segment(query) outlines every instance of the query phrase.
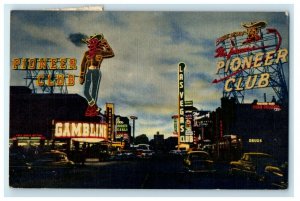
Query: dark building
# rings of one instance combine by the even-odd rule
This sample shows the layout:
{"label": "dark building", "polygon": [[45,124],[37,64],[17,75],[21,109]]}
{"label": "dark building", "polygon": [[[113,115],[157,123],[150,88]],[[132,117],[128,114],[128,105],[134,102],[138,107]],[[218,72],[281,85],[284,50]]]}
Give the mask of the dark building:
{"label": "dark building", "polygon": [[[287,161],[288,157],[288,111],[286,107],[279,106],[274,103],[270,107],[269,103],[260,103],[265,107],[259,107],[257,100],[249,104],[238,104],[235,99],[221,98],[221,107],[216,109],[216,111],[212,112],[210,117],[211,121],[211,129],[214,136],[214,143],[218,143],[220,144],[228,142],[228,136],[236,136],[235,143],[240,143],[240,152],[266,152],[275,156],[278,160]],[[232,138],[229,143],[233,143]],[[224,152],[228,152],[228,150],[224,150]]]}
{"label": "dark building", "polygon": [[85,110],[87,106],[87,101],[81,96],[77,94],[33,94],[29,88],[16,86],[10,86],[10,121],[9,125],[10,131],[10,138],[14,138],[16,135],[33,134],[40,134],[46,139],[52,139],[53,121],[72,121],[95,122],[99,122],[104,121],[103,117],[84,117]]}
{"label": "dark building", "polygon": [[178,147],[178,137],[167,137],[169,138],[165,139],[165,149],[166,151],[175,150],[176,148],[177,145]]}
{"label": "dark building", "polygon": [[154,136],[154,138],[153,145],[155,150],[163,150],[164,148],[164,135],[159,133],[158,131]]}

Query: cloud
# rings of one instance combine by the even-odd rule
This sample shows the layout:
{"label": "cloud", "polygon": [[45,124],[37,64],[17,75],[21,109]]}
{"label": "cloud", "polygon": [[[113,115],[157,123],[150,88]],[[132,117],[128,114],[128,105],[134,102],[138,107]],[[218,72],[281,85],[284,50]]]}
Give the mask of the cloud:
{"label": "cloud", "polygon": [[80,47],[85,45],[85,43],[81,40],[88,37],[87,35],[80,33],[71,33],[68,38],[75,46]]}
{"label": "cloud", "polygon": [[16,20],[14,19],[19,19],[25,22],[28,22],[37,26],[42,27],[62,27],[64,23],[64,17],[63,17],[66,13],[59,11],[46,11],[48,12],[42,11],[31,11],[31,12],[19,10],[13,10],[11,13],[11,22],[13,22]]}
{"label": "cloud", "polygon": [[118,12],[106,12],[105,14],[106,20],[107,20],[109,24],[111,24],[115,26],[123,26],[127,24],[121,19],[123,18],[122,14],[121,14]]}
{"label": "cloud", "polygon": [[190,79],[198,80],[207,81],[205,82],[211,83],[211,82],[213,78],[213,77],[210,73],[202,72],[199,72],[195,73],[190,76],[192,78]]}
{"label": "cloud", "polygon": [[[185,74],[186,82],[186,100],[194,100],[194,105],[200,109],[207,110],[213,110],[220,106],[220,99],[222,95],[223,87],[222,83],[212,85],[211,81],[216,78],[216,60],[214,56],[216,38],[228,33],[242,30],[241,22],[265,19],[271,23],[272,27],[276,27],[283,37],[283,46],[288,43],[288,25],[284,16],[273,13],[196,12],[47,12],[17,11],[12,13],[11,24],[11,55],[23,57],[60,56],[77,58],[80,64],[84,52],[88,49],[80,44],[80,40],[87,35],[102,32],[115,52],[115,57],[103,60],[101,67],[102,77],[99,94],[98,104],[103,107],[107,101],[115,103],[116,113],[123,116],[135,115],[139,117],[136,125],[137,133],[155,134],[157,130],[165,134],[173,132],[173,123],[170,116],[177,113],[178,89],[178,62],[185,62],[187,66]],[[68,88],[69,93],[77,93],[83,96],[83,86],[77,82],[75,86]],[[11,71],[12,83],[20,84],[21,80],[18,72]],[[248,96],[251,101],[255,97],[264,97],[257,93],[253,93]],[[79,75],[78,70],[71,73]]]}

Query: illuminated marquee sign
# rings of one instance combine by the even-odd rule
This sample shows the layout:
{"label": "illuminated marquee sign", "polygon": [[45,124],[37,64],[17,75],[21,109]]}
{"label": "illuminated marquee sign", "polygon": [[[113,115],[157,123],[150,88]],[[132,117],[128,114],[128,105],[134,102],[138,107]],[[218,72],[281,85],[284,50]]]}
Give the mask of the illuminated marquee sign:
{"label": "illuminated marquee sign", "polygon": [[108,139],[113,140],[114,138],[114,104],[112,103],[106,103],[106,113],[108,128]]}
{"label": "illuminated marquee sign", "polygon": [[[42,86],[75,86],[75,75],[71,74],[57,73],[52,73],[49,71],[59,71],[61,72],[65,70],[77,70],[77,60],[74,58],[12,58],[12,70],[23,70],[35,72],[32,78],[34,78],[36,85],[41,87]],[[29,79],[29,77],[26,78]]]}
{"label": "illuminated marquee sign", "polygon": [[243,31],[230,33],[223,36],[217,39],[216,42],[215,58],[219,58],[216,64],[216,73],[220,78],[213,80],[213,83],[217,83],[221,82],[224,83],[224,93],[229,94],[232,92],[240,92],[246,90],[269,87],[277,87],[281,85],[271,80],[276,80],[282,70],[282,64],[288,62],[288,50],[285,48],[280,48],[282,40],[281,36],[277,30],[273,28],[269,28],[263,29],[267,26],[266,22],[261,21],[257,22],[245,23],[241,25],[247,30]]}
{"label": "illuminated marquee sign", "polygon": [[258,110],[269,110],[280,111],[281,109],[281,107],[273,102],[259,102],[255,104],[252,107],[253,109]]}
{"label": "illuminated marquee sign", "polygon": [[123,121],[122,121],[120,117],[117,117],[116,120],[116,138],[124,138],[124,134],[127,134],[128,136],[128,124],[127,124]]}
{"label": "illuminated marquee sign", "polygon": [[251,138],[247,140],[249,141],[247,142],[252,143],[261,143],[264,141],[260,138]]}
{"label": "illuminated marquee sign", "polygon": [[186,114],[185,117],[185,142],[187,142],[192,143],[193,141],[193,136],[192,125],[192,121],[193,119],[192,114]]}
{"label": "illuminated marquee sign", "polygon": [[102,123],[98,123],[78,122],[55,122],[54,127],[55,125],[54,137],[57,138],[94,138],[107,139],[107,124]]}
{"label": "illuminated marquee sign", "polygon": [[128,132],[128,125],[124,124],[117,124],[117,128],[116,131],[119,132]]}
{"label": "illuminated marquee sign", "polygon": [[45,137],[41,134],[17,134],[11,139],[16,140],[45,140]]}

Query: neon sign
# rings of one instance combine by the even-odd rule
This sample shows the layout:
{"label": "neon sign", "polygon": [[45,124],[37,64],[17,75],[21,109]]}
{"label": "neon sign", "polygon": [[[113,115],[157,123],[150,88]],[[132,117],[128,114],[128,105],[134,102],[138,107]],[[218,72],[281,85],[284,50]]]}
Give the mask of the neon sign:
{"label": "neon sign", "polygon": [[178,121],[179,125],[179,131],[180,141],[183,142],[185,141],[185,111],[184,104],[185,100],[184,93],[184,73],[185,65],[184,63],[180,63],[178,67],[178,85],[179,109],[179,117]]}
{"label": "neon sign", "polygon": [[76,63],[77,63],[75,58],[13,58],[12,63],[12,69],[15,70],[47,70],[45,69],[52,70],[76,70],[77,68]]}
{"label": "neon sign", "polygon": [[281,107],[273,102],[259,102],[255,104],[252,107],[253,109],[258,110],[269,110],[280,111],[281,109]]}
{"label": "neon sign", "polygon": [[229,96],[231,95],[236,96],[235,92],[241,92],[246,90],[269,87],[286,87],[281,83],[275,82],[271,80],[278,80],[281,75],[279,75],[282,71],[282,65],[288,62],[288,50],[285,48],[280,48],[282,41],[282,37],[276,29],[272,28],[263,29],[267,26],[266,22],[261,21],[259,22],[255,22],[245,23],[241,25],[247,30],[243,31],[230,33],[221,37],[216,40],[216,48],[214,57],[218,59],[216,63],[216,74],[220,77],[213,80],[212,83],[218,83],[222,82],[224,85],[224,96]]}
{"label": "neon sign", "polygon": [[106,103],[106,115],[108,126],[108,138],[111,140],[115,139],[114,138],[114,104],[112,103]]}
{"label": "neon sign", "polygon": [[124,139],[124,134],[127,134],[128,136],[128,131],[129,131],[128,127],[128,123],[127,125],[123,120],[122,121],[120,117],[117,117],[116,120],[116,138],[121,138],[123,137]]}
{"label": "neon sign", "polygon": [[[183,142],[192,143],[193,141],[193,134],[191,130],[189,129],[187,129],[187,125],[186,113],[185,109],[184,82],[184,70],[186,66],[185,63],[179,63],[178,74],[178,98],[179,104],[178,102],[179,107],[178,116],[179,117],[178,121],[179,127],[178,125],[179,131],[179,142]],[[190,102],[189,100],[188,104],[192,104],[191,100]]]}
{"label": "neon sign", "polygon": [[41,134],[17,134],[11,139],[16,140],[45,140],[45,137]]}
{"label": "neon sign", "polygon": [[[77,60],[74,58],[12,58],[12,70],[23,70],[30,71],[34,72],[31,78],[35,80],[36,85],[40,87],[47,86],[51,87],[54,86],[75,86],[75,75],[71,74],[57,73],[53,73],[53,71],[59,71],[61,72],[65,70],[77,70]],[[30,79],[30,77],[26,77],[26,79]],[[43,71],[45,73],[39,73]]]}
{"label": "neon sign", "polygon": [[249,141],[247,142],[252,143],[261,143],[264,141],[260,138],[251,138],[247,140]]}
{"label": "neon sign", "polygon": [[57,138],[96,138],[107,139],[107,124],[101,123],[97,123],[77,122],[55,122],[55,126],[54,137]]}

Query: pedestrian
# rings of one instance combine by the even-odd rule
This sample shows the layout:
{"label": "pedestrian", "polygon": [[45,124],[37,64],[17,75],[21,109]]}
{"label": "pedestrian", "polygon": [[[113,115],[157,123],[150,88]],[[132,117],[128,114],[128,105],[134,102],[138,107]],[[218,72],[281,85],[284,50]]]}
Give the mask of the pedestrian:
{"label": "pedestrian", "polygon": [[100,68],[102,62],[104,58],[110,58],[114,56],[114,53],[112,49],[105,38],[104,38],[103,34],[95,34],[95,35],[83,40],[88,46],[89,50],[85,52],[81,63],[80,80],[80,84],[83,85],[84,83],[84,95],[88,102],[88,106],[85,112],[85,116],[89,116],[90,117],[99,115],[101,110],[97,105],[98,93],[102,75]]}

